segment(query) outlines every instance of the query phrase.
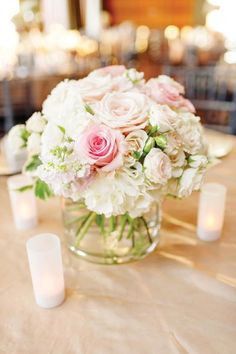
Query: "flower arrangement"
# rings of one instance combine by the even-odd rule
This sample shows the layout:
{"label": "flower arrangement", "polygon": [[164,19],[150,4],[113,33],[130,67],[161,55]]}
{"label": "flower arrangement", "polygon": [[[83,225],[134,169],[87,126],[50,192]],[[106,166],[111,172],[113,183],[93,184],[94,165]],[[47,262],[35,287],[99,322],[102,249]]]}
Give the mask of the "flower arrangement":
{"label": "flower arrangement", "polygon": [[131,218],[139,217],[149,210],[153,202],[168,195],[180,198],[187,197],[195,190],[199,189],[208,163],[206,142],[204,138],[200,118],[194,115],[195,110],[190,101],[184,98],[184,87],[170,77],[163,75],[145,81],[144,74],[133,69],[127,69],[123,66],[110,66],[93,71],[85,78],[78,80],[66,80],[58,84],[44,102],[42,112],[35,112],[24,125],[15,126],[8,134],[13,150],[28,149],[29,157],[23,170],[33,176],[36,196],[44,198],[52,194],[62,196],[76,201],[81,200],[89,211],[108,218],[112,216],[127,215]]}

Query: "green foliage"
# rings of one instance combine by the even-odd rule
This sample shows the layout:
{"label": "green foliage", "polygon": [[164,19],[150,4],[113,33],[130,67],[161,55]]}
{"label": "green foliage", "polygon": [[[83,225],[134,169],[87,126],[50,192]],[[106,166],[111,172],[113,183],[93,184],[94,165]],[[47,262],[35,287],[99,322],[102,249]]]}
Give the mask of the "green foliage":
{"label": "green foliage", "polygon": [[28,139],[30,135],[30,134],[26,129],[22,129],[21,133],[21,137],[24,142],[23,147],[22,145],[22,149],[24,147],[26,147]]}
{"label": "green foliage", "polygon": [[157,132],[158,130],[158,126],[150,126],[148,129],[148,134],[151,136]]}
{"label": "green foliage", "polygon": [[161,149],[165,149],[167,145],[167,140],[165,136],[164,135],[160,135],[154,138],[155,140],[156,145]]}
{"label": "green foliage", "polygon": [[142,153],[138,151],[134,151],[133,153],[133,157],[138,160],[139,160],[140,156],[141,158]]}
{"label": "green foliage", "polygon": [[55,148],[51,150],[51,152],[54,156],[63,161],[64,161],[65,157],[71,154],[73,151],[72,149],[68,149],[68,147],[66,146],[56,146]]}
{"label": "green foliage", "polygon": [[144,147],[144,151],[147,155],[154,146],[155,144],[155,142],[154,138],[150,137],[147,139],[147,141]]}
{"label": "green foliage", "polygon": [[39,179],[37,179],[35,183],[35,195],[39,198],[44,200],[48,198],[53,195],[52,191],[51,190],[47,184],[43,181]]}
{"label": "green foliage", "polygon": [[86,104],[84,106],[86,111],[92,115],[94,115],[95,114],[93,110],[90,105]]}
{"label": "green foliage", "polygon": [[24,192],[33,188],[33,184],[31,185],[26,185],[17,189],[15,189],[15,191],[22,192]]}
{"label": "green foliage", "polygon": [[59,125],[58,126],[59,130],[61,131],[64,136],[65,134],[65,128]]}
{"label": "green foliage", "polygon": [[24,168],[25,170],[26,171],[31,172],[36,170],[42,163],[38,155],[33,155],[30,159],[26,164]]}

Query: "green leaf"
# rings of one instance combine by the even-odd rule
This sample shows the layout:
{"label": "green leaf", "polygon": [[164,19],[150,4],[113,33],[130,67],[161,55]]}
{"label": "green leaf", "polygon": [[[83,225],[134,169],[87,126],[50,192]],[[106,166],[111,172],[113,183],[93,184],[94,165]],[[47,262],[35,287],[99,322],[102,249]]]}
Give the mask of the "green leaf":
{"label": "green leaf", "polygon": [[138,160],[141,156],[141,152],[137,151],[134,151],[133,153],[133,157]]}
{"label": "green leaf", "polygon": [[33,188],[33,185],[26,185],[17,189],[15,189],[15,191],[22,192],[24,192]]}
{"label": "green leaf", "polygon": [[94,115],[95,114],[93,110],[90,105],[86,104],[84,106],[86,111],[92,115]]}
{"label": "green leaf", "polygon": [[35,184],[35,195],[39,198],[44,200],[48,198],[53,195],[52,191],[51,190],[47,184],[43,181],[39,179],[38,179]]}
{"label": "green leaf", "polygon": [[65,128],[59,125],[58,126],[59,130],[61,131],[64,136],[65,134]]}
{"label": "green leaf", "polygon": [[154,138],[157,146],[162,149],[165,149],[167,145],[167,140],[165,136],[164,135],[160,135],[160,136]]}
{"label": "green leaf", "polygon": [[42,163],[38,155],[35,155],[31,157],[29,161],[27,161],[25,167],[24,166],[25,171],[27,171],[31,172],[37,169]]}

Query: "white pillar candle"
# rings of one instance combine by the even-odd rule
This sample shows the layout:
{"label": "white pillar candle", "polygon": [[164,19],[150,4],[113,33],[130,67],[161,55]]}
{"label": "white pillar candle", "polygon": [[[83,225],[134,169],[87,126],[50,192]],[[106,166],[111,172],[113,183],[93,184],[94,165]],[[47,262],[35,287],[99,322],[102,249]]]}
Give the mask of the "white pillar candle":
{"label": "white pillar candle", "polygon": [[220,237],[223,225],[224,220],[224,216],[226,193],[226,187],[220,184],[214,183],[210,183],[203,185],[200,195],[200,199],[198,213],[198,217],[197,234],[200,239],[206,241],[212,241],[216,240]]}
{"label": "white pillar candle", "polygon": [[33,237],[28,240],[26,245],[30,269],[36,303],[41,307],[46,308],[52,308],[61,304],[64,300],[65,295],[63,270],[61,252],[60,240],[55,234],[40,234]]}
{"label": "white pillar candle", "polygon": [[99,39],[101,30],[101,0],[85,0],[85,31],[86,35],[95,39]]}
{"label": "white pillar candle", "polygon": [[14,221],[15,225],[17,229],[24,230],[32,228],[36,226],[38,218],[37,217],[37,212],[36,199],[34,194],[33,189],[27,189],[24,191],[19,191],[19,189],[23,187],[32,185],[32,180],[28,177],[23,175],[11,176],[7,181],[11,204]]}

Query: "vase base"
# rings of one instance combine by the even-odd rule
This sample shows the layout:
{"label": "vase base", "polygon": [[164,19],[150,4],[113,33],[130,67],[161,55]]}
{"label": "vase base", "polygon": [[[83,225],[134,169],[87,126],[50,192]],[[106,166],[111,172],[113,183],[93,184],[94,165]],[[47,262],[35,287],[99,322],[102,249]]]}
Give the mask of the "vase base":
{"label": "vase base", "polygon": [[132,253],[128,253],[123,255],[112,254],[107,254],[106,256],[99,254],[86,252],[71,245],[68,245],[69,250],[76,256],[82,259],[91,263],[99,264],[104,265],[118,265],[133,262],[140,260],[144,258],[149,254],[153,252],[157,247],[159,243],[159,239],[157,239],[146,249],[142,253],[136,254]]}

